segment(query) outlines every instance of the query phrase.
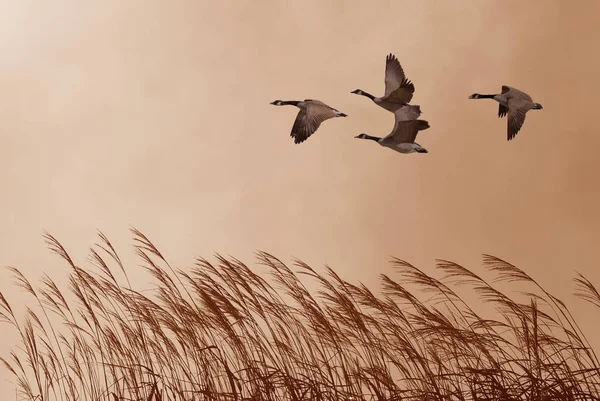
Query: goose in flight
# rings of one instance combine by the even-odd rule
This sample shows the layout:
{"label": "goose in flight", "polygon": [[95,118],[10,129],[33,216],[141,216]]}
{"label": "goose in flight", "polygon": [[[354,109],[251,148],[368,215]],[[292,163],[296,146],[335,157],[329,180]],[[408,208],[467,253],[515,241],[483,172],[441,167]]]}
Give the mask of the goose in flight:
{"label": "goose in flight", "polygon": [[347,117],[347,115],[333,108],[318,100],[306,99],[303,101],[286,101],[276,100],[270,103],[277,106],[290,105],[296,106],[300,109],[293,125],[290,136],[294,138],[294,143],[298,144],[303,142],[311,136],[319,127],[323,121],[336,117]]}
{"label": "goose in flight", "polygon": [[534,103],[529,95],[519,90],[503,84],[501,94],[484,95],[476,93],[470,96],[469,99],[495,99],[499,104],[498,117],[505,117],[508,113],[507,124],[507,140],[510,141],[517,135],[524,123],[526,114],[530,110],[539,110],[543,109],[542,105],[538,103]]}
{"label": "goose in flight", "polygon": [[372,140],[383,146],[404,154],[413,153],[427,153],[429,152],[415,141],[418,132],[430,128],[428,121],[417,119],[421,112],[419,106],[412,106],[406,105],[395,112],[395,123],[394,128],[390,134],[383,138],[372,136],[362,133],[354,138]]}
{"label": "goose in flight", "polygon": [[391,112],[394,112],[403,106],[408,104],[412,98],[415,90],[414,84],[406,78],[404,71],[398,60],[393,54],[389,54],[386,58],[385,81],[385,93],[383,97],[376,97],[360,89],[353,90],[351,93],[367,97],[381,107]]}

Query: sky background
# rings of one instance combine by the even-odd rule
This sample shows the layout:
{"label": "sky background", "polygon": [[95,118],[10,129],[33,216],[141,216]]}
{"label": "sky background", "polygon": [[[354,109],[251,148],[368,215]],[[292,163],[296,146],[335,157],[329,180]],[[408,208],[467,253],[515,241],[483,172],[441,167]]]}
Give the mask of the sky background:
{"label": "sky background", "polygon": [[[591,306],[572,298],[574,269],[600,285],[596,246],[600,237],[599,136],[597,124],[600,61],[597,1],[537,0],[384,1],[324,0],[285,1],[111,0],[101,1],[0,1],[0,182],[2,186],[0,217],[0,265],[18,267],[35,283],[45,272],[55,278],[68,272],[66,265],[48,251],[41,237],[44,229],[60,239],[77,263],[85,265],[89,247],[97,242],[96,229],[104,231],[133,271],[139,271],[129,227],[136,227],[149,237],[175,267],[191,266],[195,257],[223,253],[252,264],[254,250],[265,250],[290,263],[294,256],[317,268],[327,263],[344,277],[376,287],[379,273],[390,273],[389,260],[394,255],[433,273],[435,258],[448,259],[478,270],[483,252],[516,264],[569,304],[590,338],[599,326],[590,316]],[[384,93],[385,56],[395,53],[416,90],[411,104],[419,104],[431,127],[417,139],[430,153],[403,155],[353,137],[362,132],[381,137],[392,131],[394,117],[365,98],[349,93],[357,87],[378,96]],[[466,99],[473,93],[498,93],[503,83],[526,91],[545,109],[529,112],[522,130],[512,142],[506,142],[506,119],[498,119],[496,102]],[[308,141],[296,146],[289,134],[298,109],[269,105],[275,99],[298,100],[319,99],[350,117],[326,121]],[[26,298],[5,272],[0,273],[0,290],[15,304]],[[0,394],[15,395],[6,370],[0,367]],[[5,333],[0,339],[0,354],[16,344],[16,336]]]}

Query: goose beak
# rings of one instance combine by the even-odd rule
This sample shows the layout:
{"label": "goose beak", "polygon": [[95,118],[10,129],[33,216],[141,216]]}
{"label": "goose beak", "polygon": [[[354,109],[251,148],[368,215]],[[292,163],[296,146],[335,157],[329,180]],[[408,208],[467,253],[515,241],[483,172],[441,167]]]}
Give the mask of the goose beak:
{"label": "goose beak", "polygon": [[277,103],[274,101],[269,103],[272,105],[275,105]]}

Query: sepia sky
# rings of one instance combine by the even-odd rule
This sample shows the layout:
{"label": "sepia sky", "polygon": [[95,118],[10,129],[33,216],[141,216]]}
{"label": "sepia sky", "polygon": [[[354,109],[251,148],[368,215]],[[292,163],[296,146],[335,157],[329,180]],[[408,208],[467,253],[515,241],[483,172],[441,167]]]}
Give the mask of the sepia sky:
{"label": "sepia sky", "polygon": [[[600,285],[596,246],[600,237],[599,134],[597,125],[600,60],[597,23],[600,2],[556,0],[358,1],[351,0],[255,1],[143,0],[85,2],[73,0],[45,1],[0,2],[0,181],[3,189],[0,216],[0,265],[17,267],[36,283],[43,274],[65,275],[67,267],[47,250],[41,235],[45,229],[59,239],[79,264],[85,265],[88,249],[97,239],[96,229],[102,230],[137,272],[129,226],[145,233],[175,266],[189,267],[197,256],[211,257],[215,251],[252,263],[254,250],[265,250],[290,263],[294,256],[317,268],[327,263],[346,278],[376,286],[379,273],[389,273],[389,259],[396,255],[432,273],[436,258],[448,259],[478,270],[482,253],[492,254],[519,266],[557,296],[571,302],[585,332],[597,329],[597,323],[586,319],[593,307],[571,298],[575,269]],[[359,88],[378,96],[384,93],[385,56],[395,53],[416,90],[411,104],[419,104],[431,127],[417,138],[430,153],[403,155],[354,137],[362,132],[381,137],[391,132],[395,117],[366,99],[349,93]],[[506,119],[499,120],[495,101],[466,99],[473,93],[497,93],[504,84],[524,90],[545,109],[529,112],[522,130],[512,142],[506,141]],[[305,142],[296,146],[289,135],[298,108],[273,106],[271,100],[319,99],[349,116],[327,121]],[[26,298],[4,271],[0,276],[0,290],[14,303]],[[14,398],[14,388],[6,371],[0,367],[0,393]],[[16,336],[6,335],[0,341],[0,355],[16,344]]]}

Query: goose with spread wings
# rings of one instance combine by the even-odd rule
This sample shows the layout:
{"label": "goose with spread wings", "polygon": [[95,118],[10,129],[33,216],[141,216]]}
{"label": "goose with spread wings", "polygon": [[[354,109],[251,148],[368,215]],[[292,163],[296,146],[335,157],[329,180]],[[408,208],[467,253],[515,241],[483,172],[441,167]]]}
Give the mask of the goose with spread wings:
{"label": "goose with spread wings", "polygon": [[385,81],[385,94],[381,97],[376,97],[360,89],[353,90],[351,93],[364,96],[369,98],[376,104],[385,109],[391,112],[395,112],[403,106],[408,104],[412,99],[415,89],[414,84],[406,78],[404,71],[401,65],[395,55],[389,54],[386,58]]}
{"label": "goose with spread wings", "polygon": [[354,138],[372,140],[376,142],[380,145],[386,147],[403,154],[416,153],[428,153],[427,149],[415,142],[416,137],[420,131],[430,128],[428,121],[418,119],[421,113],[419,106],[412,106],[408,105],[402,107],[395,112],[395,123],[394,128],[390,134],[383,138],[372,136],[362,133]]}
{"label": "goose with spread wings", "polygon": [[527,93],[503,84],[501,94],[496,94],[484,95],[476,93],[470,96],[469,99],[493,99],[499,103],[498,117],[502,118],[507,115],[507,140],[510,141],[515,137],[522,127],[524,123],[526,114],[529,110],[539,110],[543,109],[541,104],[533,102],[532,98]]}
{"label": "goose with spread wings", "polygon": [[318,100],[306,99],[303,101],[288,101],[276,100],[270,103],[277,106],[290,105],[296,106],[300,109],[293,125],[290,136],[294,138],[294,143],[297,144],[301,143],[308,139],[318,129],[322,122],[329,119],[337,117],[347,117],[347,115],[333,108]]}

